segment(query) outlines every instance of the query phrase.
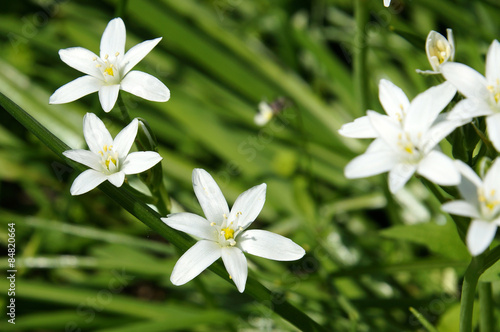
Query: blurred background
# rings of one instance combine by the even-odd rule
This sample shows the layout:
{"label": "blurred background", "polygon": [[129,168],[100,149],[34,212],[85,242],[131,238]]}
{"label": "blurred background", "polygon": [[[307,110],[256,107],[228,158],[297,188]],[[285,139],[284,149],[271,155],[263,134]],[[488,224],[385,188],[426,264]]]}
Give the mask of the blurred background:
{"label": "blurred background", "polygon": [[[140,116],[149,122],[160,144],[165,185],[172,199],[174,210],[202,214],[191,187],[192,168],[201,167],[213,175],[231,205],[242,191],[264,182],[268,184],[266,205],[252,227],[269,230],[288,237],[306,249],[307,255],[297,262],[276,262],[249,256],[249,273],[274,292],[276,299],[286,298],[330,331],[426,331],[408,308],[415,308],[442,332],[458,330],[459,298],[462,277],[470,257],[449,217],[440,212],[440,205],[419,180],[414,178],[396,197],[388,194],[386,175],[351,181],[342,176],[346,163],[364,150],[370,141],[341,138],[337,132],[341,125],[365,114],[366,108],[381,112],[377,86],[381,78],[389,79],[404,90],[410,99],[439,82],[437,78],[418,75],[416,69],[431,70],[425,52],[425,38],[431,29],[446,35],[446,27],[454,30],[456,48],[455,59],[484,73],[484,57],[490,43],[499,35],[500,4],[493,0],[471,1],[393,0],[390,8],[383,7],[382,0],[364,1],[370,20],[361,32],[355,25],[353,1],[342,0],[293,1],[289,0],[131,1],[24,0],[4,3],[0,12],[0,91],[18,104],[72,148],[86,148],[82,132],[82,115],[92,111],[102,118],[114,136],[126,125],[117,109],[104,114],[94,93],[69,104],[48,105],[49,96],[59,87],[83,74],[62,63],[57,50],[80,45],[98,54],[101,35],[110,20],[120,14],[127,28],[126,50],[145,39],[164,38],[135,68],[159,78],[171,90],[171,99],[165,103],[149,102],[124,92],[120,93],[132,117]],[[7,271],[7,223],[16,223],[16,325],[8,324],[6,313],[8,281],[0,278],[0,302],[2,309],[1,331],[296,331],[293,326],[272,312],[272,303],[263,303],[238,293],[235,287],[209,271],[182,287],[173,286],[168,278],[180,254],[164,240],[98,190],[74,198],[68,191],[77,174],[2,109],[0,128],[0,215],[1,271]],[[361,76],[368,89],[366,102],[357,97],[352,65],[361,47],[366,54],[366,68]],[[274,118],[263,127],[253,123],[260,102],[285,101]],[[480,280],[498,281],[500,269],[497,263]],[[493,282],[495,304],[500,304],[499,282]],[[443,141],[443,151],[451,150]]]}

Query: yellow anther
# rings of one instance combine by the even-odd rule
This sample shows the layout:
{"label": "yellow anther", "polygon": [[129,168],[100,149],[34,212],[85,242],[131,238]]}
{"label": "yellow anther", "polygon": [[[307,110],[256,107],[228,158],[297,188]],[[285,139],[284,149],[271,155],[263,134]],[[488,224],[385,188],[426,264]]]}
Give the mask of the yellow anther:
{"label": "yellow anther", "polygon": [[210,225],[210,226],[214,226],[217,224],[215,222],[211,222]]}
{"label": "yellow anther", "polygon": [[106,144],[103,148],[103,151],[106,152],[107,152],[108,148],[108,147]]}
{"label": "yellow anther", "polygon": [[107,53],[104,57],[105,60],[107,60],[109,56]]}
{"label": "yellow anther", "polygon": [[227,219],[227,216],[224,212],[223,217],[225,219]]}
{"label": "yellow anther", "polygon": [[116,52],[115,55],[116,58],[119,54],[119,52]]}
{"label": "yellow anther", "polygon": [[232,277],[233,276],[229,275],[229,279],[232,279]]}
{"label": "yellow anther", "polygon": [[98,60],[97,59],[97,57],[95,56],[91,59],[94,61]]}
{"label": "yellow anther", "polygon": [[407,153],[412,154],[413,154],[413,150],[411,145],[406,145],[404,149]]}
{"label": "yellow anther", "polygon": [[96,64],[96,68],[98,68],[102,67],[101,64]]}
{"label": "yellow anther", "polygon": [[102,156],[103,156],[103,152],[101,151],[97,152]]}

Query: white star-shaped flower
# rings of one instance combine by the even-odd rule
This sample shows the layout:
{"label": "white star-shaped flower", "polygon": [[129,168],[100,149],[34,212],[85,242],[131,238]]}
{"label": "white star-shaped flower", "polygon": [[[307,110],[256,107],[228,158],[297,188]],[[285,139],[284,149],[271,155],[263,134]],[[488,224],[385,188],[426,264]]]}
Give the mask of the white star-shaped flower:
{"label": "white star-shaped flower", "polygon": [[265,125],[273,118],[274,114],[272,107],[267,103],[263,101],[261,101],[258,106],[259,112],[254,117],[254,122],[259,126],[263,126]]}
{"label": "white star-shaped flower", "polygon": [[483,76],[475,70],[463,64],[457,63],[447,63],[441,66],[441,72],[445,78],[455,86],[466,98],[458,103],[450,113],[449,119],[455,119],[465,121],[470,121],[473,117],[486,116],[486,120],[488,136],[496,150],[500,152],[500,45],[498,41],[494,40],[489,48],[486,58],[486,75]]}
{"label": "white star-shaped flower", "polygon": [[[395,123],[402,126],[408,110],[410,103],[405,93],[398,87],[387,79],[381,79],[379,83],[379,100],[389,118]],[[346,137],[357,138],[376,138],[379,136],[377,132],[370,123],[368,116],[364,116],[356,119],[352,122],[345,124],[340,128],[339,133],[340,134]]]}
{"label": "white star-shaped flower", "polygon": [[462,180],[458,188],[464,200],[457,200],[443,204],[442,209],[447,212],[456,215],[472,218],[466,237],[466,241],[469,251],[473,256],[477,256],[486,250],[491,243],[500,224],[500,158],[497,158],[484,177],[484,181],[467,165],[460,161],[456,161],[456,165],[462,175]]}
{"label": "white star-shaped flower", "polygon": [[416,172],[433,182],[442,185],[455,185],[459,183],[460,176],[451,159],[435,148],[438,143],[458,126],[458,122],[450,121],[437,121],[440,112],[451,100],[455,93],[454,87],[449,84],[444,83],[438,86],[430,88],[413,99],[409,106],[402,125],[395,122],[393,118],[368,110],[368,118],[378,137],[369,147],[365,153],[352,160],[345,168],[345,175],[348,179],[366,177],[389,171],[389,188],[393,194],[404,186],[411,176]]}
{"label": "white star-shaped flower", "polygon": [[176,264],[170,278],[174,285],[182,285],[193,279],[214,262],[221,257],[228,272],[240,292],[244,292],[247,276],[247,261],[244,252],[269,259],[281,261],[288,261],[300,259],[305,253],[304,249],[289,239],[271,232],[260,230],[246,230],[259,214],[265,202],[266,184],[256,186],[244,192],[238,197],[230,212],[226,201],[220,189],[212,177],[204,169],[194,169],[192,177],[194,191],[207,219],[191,213],[181,213],[171,214],[166,218],[161,218],[164,223],[177,230],[182,231],[200,239],[196,244],[183,254]]}
{"label": "white star-shaped flower", "polygon": [[74,181],[70,189],[71,195],[78,195],[83,194],[93,189],[106,180],[119,188],[123,183],[126,175],[140,173],[152,167],[163,159],[158,153],[150,151],[144,151],[129,153],[138,131],[138,121],[136,118],[116,136],[114,141],[102,121],[94,113],[88,113],[84,116],[83,123],[83,133],[90,150],[77,149],[64,151],[63,155],[90,168],[79,175]]}
{"label": "white star-shaped flower", "polygon": [[115,104],[120,89],[151,101],[163,102],[170,99],[170,91],[163,83],[153,76],[140,71],[130,71],[133,67],[147,55],[159,42],[161,38],[145,41],[134,46],[125,54],[126,31],[124,23],[121,18],[115,18],[109,22],[102,36],[100,46],[100,57],[83,47],[76,47],[60,50],[59,54],[63,62],[87,75],[78,78],[57,89],[50,98],[49,103],[54,104],[68,103],[91,93],[98,91],[100,103],[105,112],[109,112]]}

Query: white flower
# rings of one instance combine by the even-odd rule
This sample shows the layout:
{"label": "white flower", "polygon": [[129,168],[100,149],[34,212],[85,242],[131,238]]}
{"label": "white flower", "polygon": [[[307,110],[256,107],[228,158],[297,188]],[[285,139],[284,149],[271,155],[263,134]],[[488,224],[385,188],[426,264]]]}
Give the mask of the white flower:
{"label": "white flower", "polygon": [[[405,93],[398,87],[388,80],[381,79],[379,83],[379,100],[391,121],[401,126],[406,116],[410,103]],[[363,116],[350,123],[344,124],[340,129],[338,133],[346,137],[357,138],[376,138],[379,136],[377,132],[370,123],[368,116]]]}
{"label": "white flower", "polygon": [[486,78],[473,69],[463,64],[457,63],[446,63],[441,67],[441,71],[444,77],[456,87],[466,98],[458,103],[450,113],[449,118],[458,120],[469,121],[474,117],[487,116],[486,120],[488,136],[496,150],[500,152],[500,45],[498,41],[494,40],[489,48],[486,60]]}
{"label": "white flower", "polygon": [[425,47],[427,56],[433,70],[431,71],[425,71],[417,70],[418,73],[431,74],[441,74],[441,66],[445,63],[454,61],[455,49],[454,42],[453,33],[451,29],[447,29],[447,38],[435,31],[430,31],[427,37]]}
{"label": "white flower", "polygon": [[394,193],[404,186],[409,179],[415,172],[440,185],[455,185],[459,183],[460,176],[451,159],[435,148],[437,144],[457,127],[458,123],[453,121],[447,121],[435,122],[439,114],[444,107],[448,104],[455,94],[455,89],[449,84],[444,83],[436,87],[431,88],[417,96],[409,105],[403,124],[399,125],[390,117],[382,115],[373,111],[368,111],[369,121],[379,136],[369,147],[365,153],[352,160],[345,168],[345,177],[350,178],[358,178],[371,176],[389,171],[389,190]]}
{"label": "white flower", "polygon": [[389,7],[391,2],[391,0],[384,0],[384,5],[385,7]]}
{"label": "white flower", "polygon": [[109,112],[115,104],[120,89],[148,100],[162,102],[167,101],[170,97],[169,89],[155,77],[140,71],[129,71],[158,44],[161,38],[145,41],[133,47],[125,54],[125,43],[126,35],[125,26],[121,18],[115,18],[109,22],[102,36],[100,46],[100,57],[83,47],[76,47],[60,50],[59,54],[63,62],[87,75],[76,79],[59,88],[50,98],[49,103],[54,104],[68,103],[91,93],[98,91],[100,103],[105,112]]}
{"label": "white flower", "polygon": [[467,165],[460,161],[456,161],[456,165],[462,175],[462,180],[458,188],[464,200],[457,200],[443,204],[442,209],[447,212],[453,214],[472,218],[466,237],[466,242],[471,255],[476,256],[480,254],[489,247],[495,235],[498,226],[500,226],[500,158],[497,158],[484,177],[484,181]]}
{"label": "white flower", "polygon": [[272,107],[267,103],[263,101],[261,101],[258,106],[260,112],[256,114],[254,118],[254,122],[259,126],[263,126],[269,122],[272,118],[274,114]]}
{"label": "white flower", "polygon": [[138,128],[138,121],[136,118],[116,136],[114,141],[102,121],[94,113],[88,113],[84,116],[83,123],[83,133],[90,150],[77,149],[64,151],[63,155],[90,168],[79,175],[74,181],[70,189],[71,195],[78,195],[83,194],[93,189],[106,180],[119,188],[123,183],[126,175],[140,173],[150,168],[161,161],[162,157],[158,153],[150,151],[145,151],[129,153],[130,148],[134,142]]}
{"label": "white flower", "polygon": [[200,239],[196,244],[183,254],[176,264],[174,268],[170,279],[174,285],[182,285],[193,279],[214,262],[221,257],[228,272],[240,292],[244,292],[247,276],[247,263],[244,252],[269,259],[281,261],[299,260],[306,253],[303,249],[288,238],[263,230],[246,230],[259,214],[265,202],[266,183],[256,186],[244,192],[238,197],[230,212],[222,192],[212,177],[204,169],[194,169],[192,178],[194,191],[207,219],[191,213],[181,213],[171,214],[166,218],[162,218],[163,222],[174,229],[185,232]]}

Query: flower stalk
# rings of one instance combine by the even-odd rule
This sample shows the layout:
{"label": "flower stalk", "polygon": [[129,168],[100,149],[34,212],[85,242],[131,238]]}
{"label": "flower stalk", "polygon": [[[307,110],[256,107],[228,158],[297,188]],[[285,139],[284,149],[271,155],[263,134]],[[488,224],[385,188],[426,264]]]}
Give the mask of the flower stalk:
{"label": "flower stalk", "polygon": [[492,295],[492,286],[490,282],[479,282],[478,289],[479,293],[480,307],[480,332],[494,331],[495,329],[493,310],[494,307]]}
{"label": "flower stalk", "polygon": [[369,16],[368,17],[367,0],[355,0],[355,15],[356,27],[354,45],[354,61],[353,65],[354,69],[354,80],[355,90],[358,102],[357,114],[360,115],[364,113],[368,105],[368,83],[366,63],[367,53],[367,44],[366,31],[365,31]]}

